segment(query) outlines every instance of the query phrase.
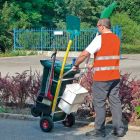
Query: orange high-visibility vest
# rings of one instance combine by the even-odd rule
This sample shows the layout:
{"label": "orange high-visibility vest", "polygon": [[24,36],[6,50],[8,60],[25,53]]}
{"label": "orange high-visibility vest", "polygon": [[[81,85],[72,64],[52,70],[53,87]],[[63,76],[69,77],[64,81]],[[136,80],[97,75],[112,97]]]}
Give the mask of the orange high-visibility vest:
{"label": "orange high-visibility vest", "polygon": [[101,35],[101,49],[97,52],[94,55],[94,70],[93,79],[96,81],[106,81],[118,79],[120,78],[119,64],[120,56],[120,40],[115,34],[111,33],[106,33]]}

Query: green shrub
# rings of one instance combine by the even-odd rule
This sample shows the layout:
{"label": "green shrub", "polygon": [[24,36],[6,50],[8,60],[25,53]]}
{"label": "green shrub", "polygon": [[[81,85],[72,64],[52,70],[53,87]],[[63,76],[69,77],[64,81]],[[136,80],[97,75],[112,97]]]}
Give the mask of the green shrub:
{"label": "green shrub", "polygon": [[0,106],[0,113],[9,113],[9,110],[6,108],[2,106]]}
{"label": "green shrub", "polygon": [[137,113],[138,117],[140,117],[140,106],[136,106],[138,107],[135,107],[135,109]]}
{"label": "green shrub", "polygon": [[123,43],[121,47],[121,53],[124,54],[140,54],[140,45],[136,45],[126,44]]}
{"label": "green shrub", "polygon": [[140,31],[139,33],[140,29],[140,24],[139,26],[136,22],[129,18],[129,16],[125,13],[116,13],[116,14],[112,16],[111,21],[113,25],[117,25],[116,24],[121,26],[122,28],[122,42],[125,43],[134,44],[138,44],[140,43],[139,41]]}
{"label": "green shrub", "polygon": [[0,57],[6,57],[19,56],[24,56],[35,55],[38,53],[35,51],[28,51],[24,50],[26,51],[22,50],[14,50],[16,51],[11,51],[7,52],[4,54],[5,53],[0,53]]}

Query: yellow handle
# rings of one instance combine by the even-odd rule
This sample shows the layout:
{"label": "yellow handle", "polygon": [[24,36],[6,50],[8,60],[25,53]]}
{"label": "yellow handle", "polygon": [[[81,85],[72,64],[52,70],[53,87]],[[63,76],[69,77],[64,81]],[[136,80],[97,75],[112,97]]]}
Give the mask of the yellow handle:
{"label": "yellow handle", "polygon": [[67,48],[63,61],[60,73],[59,78],[56,89],[53,103],[52,108],[52,112],[53,114],[56,108],[57,100],[61,86],[63,73],[64,71],[64,69],[68,55],[70,48],[72,44],[72,40],[69,40],[67,47]]}

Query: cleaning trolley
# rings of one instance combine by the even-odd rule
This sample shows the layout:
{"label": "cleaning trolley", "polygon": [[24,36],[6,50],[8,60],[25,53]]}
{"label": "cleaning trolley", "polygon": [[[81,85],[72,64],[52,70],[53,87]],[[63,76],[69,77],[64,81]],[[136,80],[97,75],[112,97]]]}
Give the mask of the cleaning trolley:
{"label": "cleaning trolley", "polygon": [[66,62],[70,48],[72,44],[72,40],[74,36],[78,34],[80,29],[80,19],[74,16],[68,16],[66,20],[67,22],[67,29],[70,33],[71,34],[70,39],[68,43],[67,49],[64,57],[63,62],[56,60],[56,56],[57,52],[55,51],[52,55],[50,60],[42,60],[40,61],[44,68],[43,73],[42,79],[41,88],[36,100],[36,104],[32,107],[31,112],[31,114],[35,117],[40,117],[40,128],[45,132],[49,132],[53,129],[54,125],[54,121],[55,122],[61,121],[64,125],[65,126],[70,127],[74,125],[75,123],[75,117],[73,113],[74,112],[76,112],[78,108],[81,104],[86,96],[88,95],[88,91],[79,84],[77,83],[73,83],[74,77],[77,72],[76,71],[72,71],[72,64],[66,64]]}

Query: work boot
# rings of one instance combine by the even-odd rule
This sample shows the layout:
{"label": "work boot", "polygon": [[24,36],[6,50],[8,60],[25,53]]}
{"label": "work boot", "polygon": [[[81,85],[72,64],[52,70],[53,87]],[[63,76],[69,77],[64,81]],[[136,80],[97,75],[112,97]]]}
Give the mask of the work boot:
{"label": "work boot", "polygon": [[125,128],[121,128],[117,130],[115,128],[112,133],[112,134],[118,137],[123,137],[126,133],[124,129]]}
{"label": "work boot", "polygon": [[105,131],[93,130],[94,131],[87,132],[86,135],[87,136],[102,137],[105,137],[106,136]]}

